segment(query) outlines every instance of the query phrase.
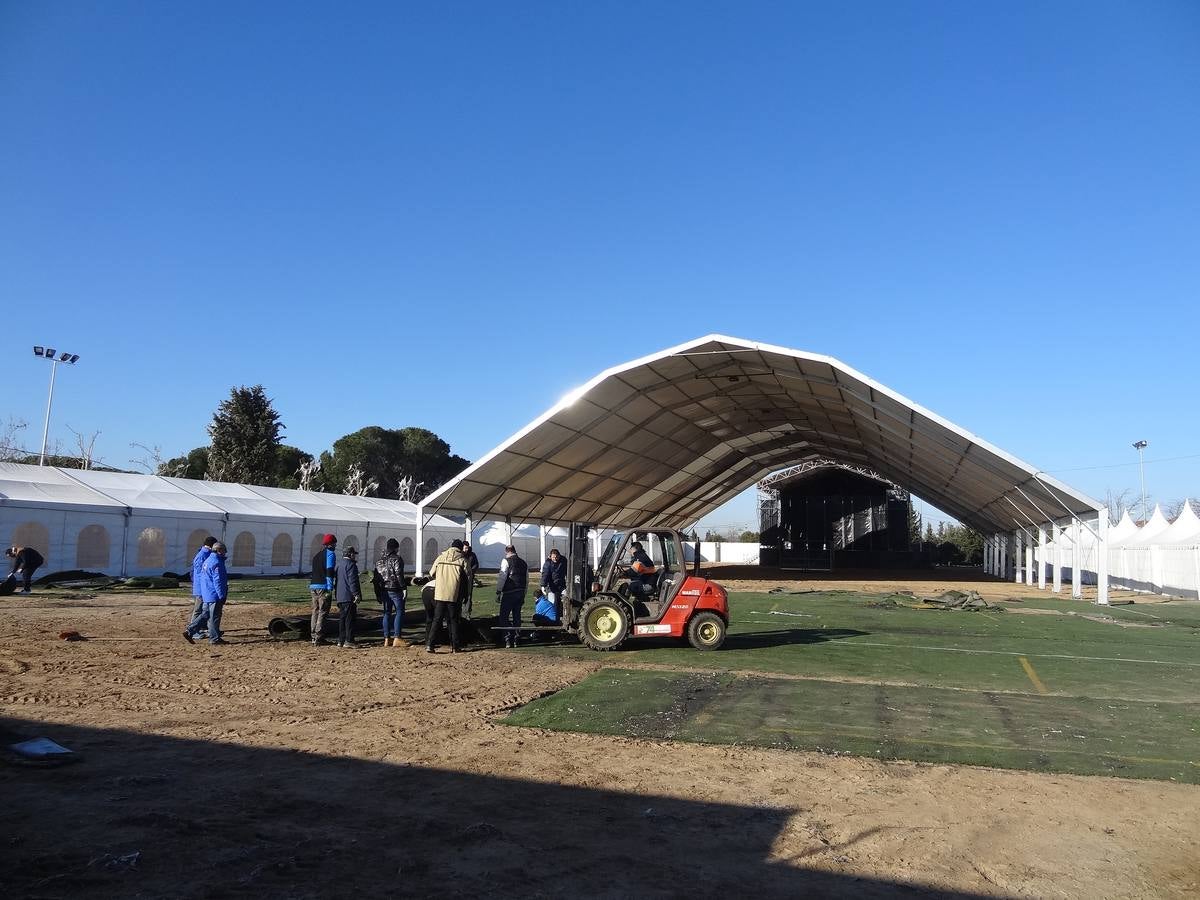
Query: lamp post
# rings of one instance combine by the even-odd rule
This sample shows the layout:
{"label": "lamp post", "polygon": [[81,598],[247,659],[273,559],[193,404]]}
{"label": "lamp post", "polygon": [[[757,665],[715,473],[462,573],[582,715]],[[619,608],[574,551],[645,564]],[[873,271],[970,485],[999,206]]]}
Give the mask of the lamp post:
{"label": "lamp post", "polygon": [[33,350],[35,355],[51,362],[52,366],[40,457],[39,465],[44,466],[46,462],[46,451],[48,435],[48,429],[54,389],[56,370],[59,363],[75,364],[79,360],[79,355],[64,351],[57,355],[55,348],[34,345]]}
{"label": "lamp post", "polygon": [[1132,445],[1139,452],[1139,469],[1141,488],[1142,523],[1146,522],[1146,498],[1144,476],[1143,450],[1148,446],[1147,440],[1139,440]]}

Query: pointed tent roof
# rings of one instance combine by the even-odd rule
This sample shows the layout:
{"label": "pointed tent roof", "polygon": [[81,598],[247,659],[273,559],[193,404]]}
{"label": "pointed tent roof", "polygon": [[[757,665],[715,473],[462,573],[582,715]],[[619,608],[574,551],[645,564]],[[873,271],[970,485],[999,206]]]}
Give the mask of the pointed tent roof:
{"label": "pointed tent roof", "polygon": [[1189,499],[1184,505],[1180,513],[1167,529],[1161,533],[1155,542],[1165,544],[1176,544],[1192,542],[1200,536],[1200,518],[1195,514]]}
{"label": "pointed tent roof", "polygon": [[1111,547],[1126,541],[1137,533],[1138,527],[1131,518],[1127,509],[1123,511],[1121,519],[1118,524],[1111,529],[1109,533],[1109,543]]}
{"label": "pointed tent roof", "polygon": [[1123,542],[1123,546],[1129,547],[1145,545],[1157,542],[1157,537],[1168,529],[1169,524],[1161,510],[1160,506],[1156,504],[1150,520],[1140,527],[1137,534]]}
{"label": "pointed tent roof", "polygon": [[814,459],[826,458],[869,468],[977,529],[989,533],[1072,515],[1094,516],[1103,506],[833,358],[721,335],[709,335],[603,371],[421,502],[422,509],[468,511],[478,518],[505,517],[527,522],[587,521],[610,526],[689,526],[771,472]]}

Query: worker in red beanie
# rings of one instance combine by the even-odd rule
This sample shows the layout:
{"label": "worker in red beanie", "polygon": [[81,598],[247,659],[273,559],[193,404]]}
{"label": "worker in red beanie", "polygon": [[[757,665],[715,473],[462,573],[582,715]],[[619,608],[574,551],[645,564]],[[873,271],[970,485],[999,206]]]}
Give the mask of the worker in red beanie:
{"label": "worker in red beanie", "polygon": [[326,615],[330,611],[337,568],[336,546],[337,542],[336,536],[332,534],[325,534],[322,540],[322,547],[313,555],[310,588],[312,603],[311,626],[311,641],[314,646],[324,644],[323,631]]}

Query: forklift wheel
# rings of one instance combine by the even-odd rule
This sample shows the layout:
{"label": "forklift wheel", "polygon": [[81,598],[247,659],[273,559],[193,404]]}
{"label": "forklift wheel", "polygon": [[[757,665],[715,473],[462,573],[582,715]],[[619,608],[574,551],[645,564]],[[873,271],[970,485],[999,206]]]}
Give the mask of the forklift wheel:
{"label": "forklift wheel", "polygon": [[726,626],[721,617],[712,612],[705,611],[699,613],[690,620],[687,630],[688,639],[692,646],[699,650],[715,650],[721,647],[726,637]]}
{"label": "forklift wheel", "polygon": [[581,611],[579,621],[579,637],[585,645],[594,650],[610,650],[619,646],[627,637],[629,629],[629,614],[621,602],[599,596],[587,602]]}

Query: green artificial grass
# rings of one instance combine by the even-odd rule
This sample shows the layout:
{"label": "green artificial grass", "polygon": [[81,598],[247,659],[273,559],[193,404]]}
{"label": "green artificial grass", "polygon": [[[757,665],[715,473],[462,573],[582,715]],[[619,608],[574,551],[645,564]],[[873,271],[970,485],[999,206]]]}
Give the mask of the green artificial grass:
{"label": "green artificial grass", "polygon": [[[572,643],[530,650],[595,660],[616,667],[650,664],[690,670],[678,673],[614,673],[613,669],[512,715],[510,723],[710,742],[820,749],[864,755],[1092,774],[1113,774],[1197,781],[1200,752],[1200,603],[1147,604],[1144,610],[1038,597],[979,612],[908,608],[889,604],[882,596],[842,592],[795,594],[731,594],[731,631],[721,651],[701,653],[676,640],[629,640],[619,651],[597,655]],[[1051,614],[1019,612],[1027,608],[1048,610]]]}
{"label": "green artificial grass", "polygon": [[702,673],[606,669],[581,683],[521,708],[504,720],[508,724],[573,731],[711,743],[808,750],[937,763],[972,764],[1046,772],[1112,775],[1200,783],[1197,730],[1200,704],[1167,704],[869,684]]}

